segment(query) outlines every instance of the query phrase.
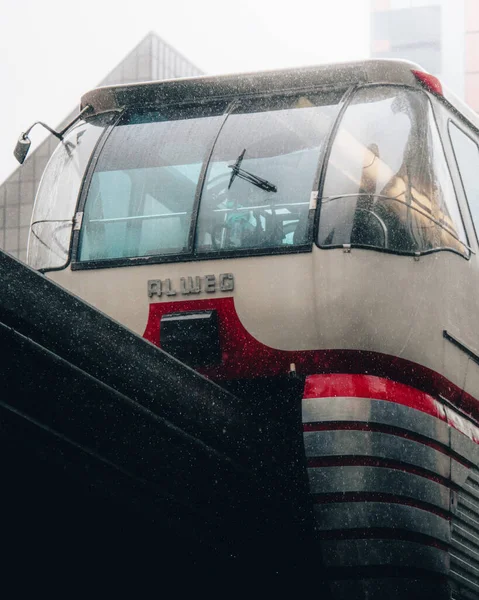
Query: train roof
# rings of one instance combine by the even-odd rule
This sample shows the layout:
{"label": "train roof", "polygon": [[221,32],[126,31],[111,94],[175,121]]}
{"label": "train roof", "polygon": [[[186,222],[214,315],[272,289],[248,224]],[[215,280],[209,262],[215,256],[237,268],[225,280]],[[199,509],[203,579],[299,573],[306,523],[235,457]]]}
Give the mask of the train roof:
{"label": "train roof", "polygon": [[158,106],[181,102],[199,102],[237,95],[248,95],[306,89],[318,87],[346,87],[357,84],[379,83],[400,84],[416,87],[425,87],[439,97],[444,99],[479,130],[479,118],[475,112],[417,64],[405,60],[371,59],[371,60],[257,72],[173,79],[150,82],[116,85],[96,88],[83,95],[81,99],[81,110],[89,104],[92,108],[90,115],[135,106]]}

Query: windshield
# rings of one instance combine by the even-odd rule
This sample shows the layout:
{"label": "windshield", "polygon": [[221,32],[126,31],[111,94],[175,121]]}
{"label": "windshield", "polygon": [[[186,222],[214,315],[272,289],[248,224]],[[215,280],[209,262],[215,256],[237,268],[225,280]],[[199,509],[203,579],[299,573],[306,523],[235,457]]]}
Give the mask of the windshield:
{"label": "windshield", "polygon": [[436,249],[452,249],[468,257],[465,234],[453,186],[430,103],[423,92],[392,86],[371,86],[358,91],[346,111],[333,144],[321,201],[319,233],[319,245],[324,246],[352,245],[377,248],[402,253],[421,253]]}
{"label": "windshield", "polygon": [[78,259],[83,261],[169,255],[186,255],[281,247],[290,248],[308,243],[308,226],[311,193],[317,186],[320,152],[335,116],[341,92],[316,93],[240,101],[231,106],[216,104],[128,115],[113,131],[99,158],[86,199]]}
{"label": "windshield", "polygon": [[308,220],[311,194],[315,186],[321,149],[336,113],[335,106],[341,97],[337,92],[245,101],[229,116],[221,132],[209,165],[199,216],[196,240],[198,252],[259,247],[297,246],[307,242]]}
{"label": "windshield", "polygon": [[93,260],[144,256],[158,254],[183,254],[188,252],[191,217],[201,168],[221,121],[224,106],[215,106],[148,112],[128,116],[113,130],[99,158],[88,193],[85,208],[79,255],[80,260]]}

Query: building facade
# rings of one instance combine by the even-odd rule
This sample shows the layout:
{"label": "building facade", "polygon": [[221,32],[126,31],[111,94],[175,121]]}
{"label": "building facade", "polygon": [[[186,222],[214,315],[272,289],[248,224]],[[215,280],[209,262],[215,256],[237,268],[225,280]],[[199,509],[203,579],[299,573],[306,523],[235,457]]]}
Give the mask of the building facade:
{"label": "building facade", "polygon": [[[0,247],[25,262],[30,222],[35,194],[45,167],[59,140],[50,134],[29,156],[23,165],[15,170],[0,186]],[[107,85],[148,81],[198,75],[203,74],[197,67],[154,33],[149,33],[99,85]],[[63,120],[57,128],[61,129],[77,115],[76,109]]]}
{"label": "building facade", "polygon": [[479,0],[371,0],[371,57],[376,58],[404,58],[418,63],[428,71],[437,76],[457,95],[464,100],[475,110],[479,112]]}

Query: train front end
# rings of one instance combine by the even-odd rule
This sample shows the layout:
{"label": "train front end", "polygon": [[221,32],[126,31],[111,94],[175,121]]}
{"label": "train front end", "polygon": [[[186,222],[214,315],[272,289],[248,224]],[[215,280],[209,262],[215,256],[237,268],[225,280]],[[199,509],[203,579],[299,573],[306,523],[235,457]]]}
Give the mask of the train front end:
{"label": "train front end", "polygon": [[445,133],[452,108],[411,64],[404,62],[374,61],[328,67],[95,89],[81,99],[84,118],[67,132],[46,168],[35,204],[28,255],[29,264],[161,348],[242,397],[251,411],[265,398],[281,407],[292,402],[302,406],[305,456],[321,551],[337,598],[475,598],[479,592],[479,430],[478,425],[479,361],[470,350],[479,329],[476,246],[472,222],[453,162],[453,154]]}

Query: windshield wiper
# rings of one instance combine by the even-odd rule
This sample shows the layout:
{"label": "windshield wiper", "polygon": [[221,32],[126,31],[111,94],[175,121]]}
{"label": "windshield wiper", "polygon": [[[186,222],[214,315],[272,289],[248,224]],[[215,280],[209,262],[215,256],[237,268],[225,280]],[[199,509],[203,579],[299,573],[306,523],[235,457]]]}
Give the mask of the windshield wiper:
{"label": "windshield wiper", "polygon": [[230,188],[235,178],[238,177],[244,180],[249,182],[263,190],[270,192],[277,192],[277,187],[269,181],[240,168],[240,166],[245,155],[246,149],[244,149],[237,159],[234,165],[228,165],[228,168],[232,168],[232,172],[229,183],[228,188]]}

